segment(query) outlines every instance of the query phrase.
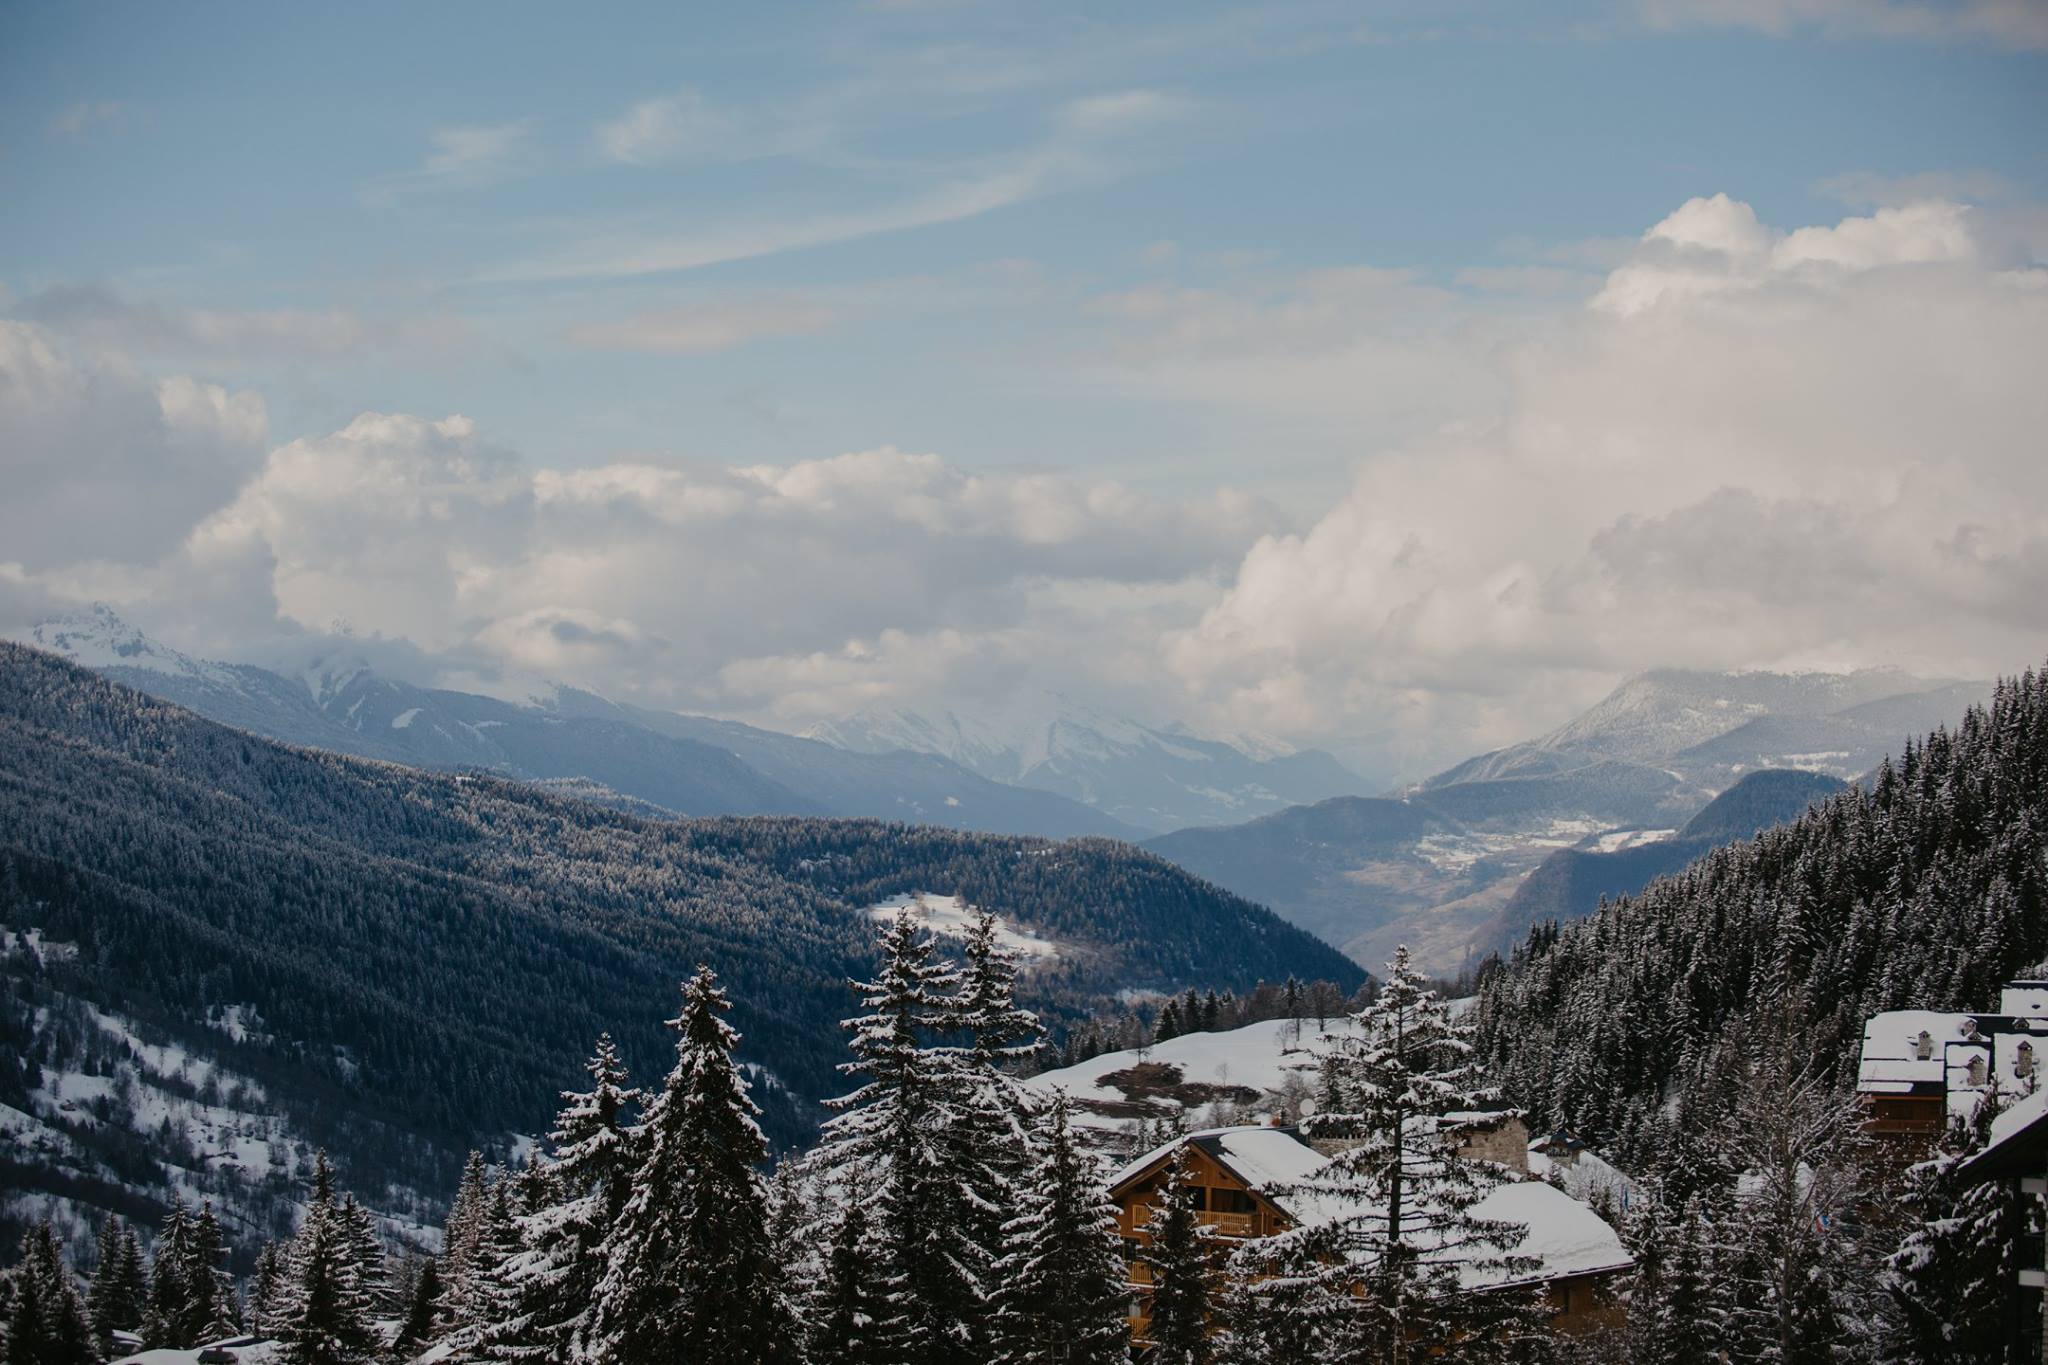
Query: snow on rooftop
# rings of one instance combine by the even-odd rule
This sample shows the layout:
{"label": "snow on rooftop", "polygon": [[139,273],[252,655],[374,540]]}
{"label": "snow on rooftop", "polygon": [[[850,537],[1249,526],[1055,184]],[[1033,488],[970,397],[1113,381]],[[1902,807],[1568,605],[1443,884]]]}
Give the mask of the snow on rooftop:
{"label": "snow on rooftop", "polygon": [[1938,1085],[1943,1081],[1946,1044],[1970,1038],[1976,1016],[1966,1012],[1918,1010],[1899,1010],[1873,1015],[1866,1024],[1859,1071],[1859,1088],[1889,1090],[1920,1082]]}
{"label": "snow on rooftop", "polygon": [[[1320,1028],[1314,1019],[1262,1021],[1231,1030],[1187,1033],[1146,1048],[1107,1053],[1070,1067],[1047,1071],[1029,1079],[1026,1083],[1047,1093],[1063,1089],[1077,1104],[1076,1123],[1120,1127],[1129,1122],[1128,1117],[1112,1117],[1087,1111],[1087,1104],[1127,1105],[1131,1096],[1103,1079],[1147,1062],[1177,1067],[1181,1083],[1211,1086],[1243,1086],[1261,1094],[1279,1089],[1290,1075],[1304,1076],[1314,1068],[1314,1055],[1324,1039],[1353,1031],[1349,1016],[1337,1016]],[[1175,1100],[1160,1098],[1159,1106],[1175,1105]]]}
{"label": "snow on rooftop", "polygon": [[238,1365],[270,1365],[281,1357],[279,1343],[246,1336],[237,1336],[194,1348],[154,1348],[118,1358],[113,1365],[197,1365],[202,1351],[211,1346],[219,1346],[231,1352]]}
{"label": "snow on rooftop", "polygon": [[[1614,1228],[1585,1204],[1539,1179],[1500,1185],[1473,1205],[1473,1216],[1522,1224],[1528,1231],[1512,1252],[1539,1260],[1544,1278],[1622,1268],[1633,1262]],[[1497,1273],[1460,1273],[1467,1285],[1511,1279]]]}
{"label": "snow on rooftop", "polygon": [[[1540,1179],[1511,1180],[1486,1193],[1471,1209],[1474,1217],[1522,1225],[1527,1230],[1511,1254],[1534,1258],[1541,1266],[1530,1278],[1552,1278],[1625,1268],[1633,1262],[1615,1229],[1584,1202]],[[1326,1192],[1289,1189],[1315,1181],[1330,1161],[1290,1129],[1268,1126],[1236,1126],[1200,1131],[1154,1149],[1122,1168],[1109,1180],[1112,1188],[1142,1171],[1185,1140],[1212,1152],[1237,1176],[1300,1222],[1312,1226],[1353,1215],[1360,1206],[1357,1200]],[[1467,1263],[1460,1266],[1460,1279],[1469,1287],[1511,1283],[1526,1277]]]}
{"label": "snow on rooftop", "polygon": [[[906,908],[914,908],[926,928],[934,934],[957,938],[966,938],[979,912],[958,897],[919,892],[897,897],[868,907],[867,914],[877,920],[890,920]],[[1051,962],[1062,955],[1057,943],[998,919],[997,938],[999,944],[1017,955],[1027,964]]]}

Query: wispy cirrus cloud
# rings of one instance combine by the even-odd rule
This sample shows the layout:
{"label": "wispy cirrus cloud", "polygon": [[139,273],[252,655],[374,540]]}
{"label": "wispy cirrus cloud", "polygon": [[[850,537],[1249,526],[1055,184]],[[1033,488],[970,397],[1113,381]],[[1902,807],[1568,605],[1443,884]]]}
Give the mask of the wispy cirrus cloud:
{"label": "wispy cirrus cloud", "polygon": [[366,196],[374,202],[387,201],[408,193],[479,186],[529,170],[537,161],[533,144],[534,120],[524,118],[496,124],[449,126],[431,130],[427,154],[418,170],[377,178],[364,187]]}
{"label": "wispy cirrus cloud", "polygon": [[1119,177],[1128,166],[1132,139],[1180,121],[1195,107],[1190,101],[1150,91],[1128,91],[1068,100],[1053,111],[1051,132],[1039,143],[966,169],[942,169],[929,187],[897,199],[848,209],[822,209],[803,216],[780,215],[673,233],[597,232],[557,253],[513,262],[481,273],[474,283],[529,283],[620,278],[683,271],[971,218],[1070,189]]}

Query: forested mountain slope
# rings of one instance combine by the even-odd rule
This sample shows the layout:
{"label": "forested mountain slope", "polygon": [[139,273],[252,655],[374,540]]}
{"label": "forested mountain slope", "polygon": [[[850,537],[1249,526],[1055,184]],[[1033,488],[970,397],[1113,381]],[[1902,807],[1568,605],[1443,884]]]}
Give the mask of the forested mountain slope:
{"label": "forested mountain slope", "polygon": [[[355,1169],[355,1184],[445,1190],[456,1155],[479,1138],[542,1127],[601,1029],[623,1027],[622,1048],[641,1075],[666,1067],[677,981],[702,959],[733,985],[746,1059],[774,1076],[759,1092],[772,1133],[789,1140],[808,1128],[818,1099],[839,1090],[848,976],[870,965],[872,900],[911,889],[966,896],[1054,940],[1060,956],[1024,981],[1031,1004],[1056,1011],[1097,1008],[1121,989],[1303,977],[1356,982],[1361,974],[1336,952],[1271,915],[1127,846],[1101,840],[1064,843],[861,822],[798,820],[648,821],[498,779],[438,774],[286,747],[215,724],[35,650],[0,644],[0,928],[70,946],[8,976],[5,1028],[27,1064],[0,1069],[0,1104],[31,1109],[37,1012],[55,995],[139,1021],[254,1082]],[[216,1027],[226,1011],[248,1027]]]}
{"label": "forested mountain slope", "polygon": [[1950,720],[1989,694],[1989,685],[1936,683],[1886,669],[1840,674],[1719,673],[1662,670],[1631,676],[1602,701],[1549,735],[1467,760],[1408,790],[1382,798],[1337,798],[1235,826],[1183,830],[1148,841],[1146,846],[1231,890],[1268,905],[1374,967],[1402,943],[1428,969],[1450,975],[1499,946],[1502,925],[1514,922],[1508,903],[1522,880],[1551,855],[1602,833],[1678,829],[1724,792],[1760,768],[1797,769],[1849,780],[1863,775],[1911,736]]}
{"label": "forested mountain slope", "polygon": [[1836,1079],[1853,1073],[1863,1022],[1870,1013],[1912,1005],[1940,1009],[1982,1009],[2005,979],[2048,954],[2048,879],[2043,840],[2048,828],[2048,674],[2031,672],[1996,686],[1989,709],[1970,708],[1956,728],[1939,730],[1881,766],[1871,789],[1849,788],[1785,826],[1716,850],[1682,871],[1561,930],[1538,930],[1483,987],[1478,1008],[1485,1049],[1502,1078],[1538,1124],[1558,1124],[1630,1158],[1648,1156],[1679,1130],[1698,1131],[1726,1098],[1716,1078],[1750,1031],[1796,1027],[1816,1066]]}
{"label": "forested mountain slope", "polygon": [[1796,770],[1768,769],[1750,774],[1724,792],[1677,831],[1652,831],[1667,837],[1606,836],[1550,855],[1520,883],[1488,935],[1503,953],[1520,943],[1533,926],[1551,920],[1565,922],[1591,914],[1602,898],[1637,893],[1655,879],[1678,871],[1719,844],[1752,838],[1758,831],[1794,819],[1814,803],[1840,791],[1845,784],[1832,776]]}

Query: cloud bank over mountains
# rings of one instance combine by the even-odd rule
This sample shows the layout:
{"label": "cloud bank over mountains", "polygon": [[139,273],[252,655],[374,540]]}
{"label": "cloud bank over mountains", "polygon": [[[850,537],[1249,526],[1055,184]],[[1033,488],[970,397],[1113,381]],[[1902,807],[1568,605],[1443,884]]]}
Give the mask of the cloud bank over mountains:
{"label": "cloud bank over mountains", "polygon": [[[731,466],[595,454],[591,464],[540,468],[521,457],[519,433],[448,414],[366,413],[327,434],[272,433],[261,393],[142,368],[96,312],[89,345],[50,318],[0,322],[0,429],[11,495],[0,509],[0,615],[8,626],[100,598],[194,653],[260,658],[345,626],[422,674],[539,673],[655,704],[730,712],[794,727],[868,706],[1056,687],[1167,720],[1316,741],[1396,731],[1416,764],[1536,732],[1636,668],[1896,664],[1932,673],[1986,675],[2034,661],[2047,634],[2048,472],[2039,437],[2048,427],[2048,278],[2039,210],[1921,198],[1790,231],[1762,223],[1747,204],[1718,194],[1688,201],[1594,270],[1564,252],[1527,274],[1441,281],[1378,265],[1310,272],[1226,271],[1083,299],[1046,365],[1073,385],[1164,393],[1240,424],[1307,422],[1359,437],[1349,489],[1308,517],[1262,496],[1260,475],[1240,466],[1230,487],[1174,495],[1094,475],[1047,451],[1048,471],[972,471],[941,454],[877,448],[772,465]],[[631,148],[658,148],[652,117]]]}

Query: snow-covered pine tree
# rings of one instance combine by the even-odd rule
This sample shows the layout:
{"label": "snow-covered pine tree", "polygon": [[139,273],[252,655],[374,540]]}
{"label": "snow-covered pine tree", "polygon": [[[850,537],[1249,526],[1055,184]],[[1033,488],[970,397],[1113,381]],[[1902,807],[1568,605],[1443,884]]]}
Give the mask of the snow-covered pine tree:
{"label": "snow-covered pine tree", "polygon": [[840,1201],[836,1217],[830,1222],[830,1235],[821,1280],[808,1305],[805,1359],[809,1365],[891,1365],[892,1360],[878,1334],[882,1312],[878,1284],[868,1261],[873,1252],[864,1193]]}
{"label": "snow-covered pine tree", "polygon": [[[871,1200],[874,1255],[868,1260],[879,1317],[874,1334],[886,1354],[900,1365],[939,1365],[986,1356],[987,1285],[976,1275],[982,1256],[968,1206],[974,1184],[960,1164],[962,1048],[926,1046],[926,1038],[954,1027],[959,976],[949,964],[934,958],[935,944],[907,910],[889,923],[881,937],[882,962],[875,981],[857,984],[864,1013],[846,1021],[854,1059],[841,1069],[866,1079],[854,1092],[828,1103],[835,1110],[807,1164],[842,1197]],[[866,1188],[853,1184],[857,1172],[875,1182]]]}
{"label": "snow-covered pine tree", "polygon": [[67,1263],[53,1226],[47,1218],[31,1225],[24,1235],[19,1262],[9,1276],[12,1302],[7,1311],[4,1358],[8,1365],[89,1365],[100,1358],[86,1302]]}
{"label": "snow-covered pine tree", "polygon": [[[982,1285],[990,1284],[993,1267],[1005,1251],[1005,1225],[1015,1213],[1021,1186],[1032,1169],[1035,1121],[1042,1107],[1036,1092],[1019,1082],[1015,1072],[1042,1048],[1045,1034],[1035,1014],[1018,1006],[1015,999],[1016,956],[1001,944],[996,916],[982,910],[965,935],[959,992],[952,1002],[950,1025],[969,1039],[965,1054],[941,1053],[939,1059],[951,1063],[937,1072],[952,1093],[954,1164],[962,1184],[962,1215],[967,1221],[966,1239],[974,1254],[973,1273]],[[985,1350],[988,1338],[985,1320],[974,1328],[974,1338]]]}
{"label": "snow-covered pine tree", "polygon": [[289,1247],[268,1239],[260,1248],[247,1284],[246,1297],[246,1313],[250,1329],[266,1336],[274,1333],[277,1313],[287,1291],[286,1284],[289,1274]]}
{"label": "snow-covered pine tree", "polygon": [[1197,1212],[1195,1192],[1187,1183],[1188,1165],[1184,1148],[1170,1169],[1147,1229],[1149,1242],[1141,1258],[1150,1275],[1147,1365],[1208,1365],[1213,1358],[1210,1318],[1215,1308],[1217,1247]]}
{"label": "snow-covered pine tree", "polygon": [[782,1279],[766,1234],[766,1185],[758,1169],[769,1149],[756,1121],[758,1110],[731,1055],[739,1037],[721,1016],[731,1007],[710,967],[702,967],[683,988],[683,1009],[670,1026],[678,1030],[677,1063],[648,1109],[636,1141],[643,1153],[632,1194],[604,1243],[605,1272],[597,1290],[592,1326],[592,1359],[622,1365],[694,1365],[698,1362],[771,1365],[794,1360],[794,1326]]}
{"label": "snow-covered pine tree", "polygon": [[289,1276],[275,1312],[274,1327],[282,1365],[361,1365],[372,1358],[374,1345],[368,1302],[363,1294],[350,1231],[342,1216],[325,1151],[316,1154],[313,1194],[289,1255]]}
{"label": "snow-covered pine tree", "polygon": [[465,1311],[470,1277],[489,1200],[490,1174],[481,1152],[473,1150],[468,1156],[444,1225],[439,1279],[441,1288],[444,1328],[457,1329],[471,1325]]}
{"label": "snow-covered pine tree", "polygon": [[2020,1201],[2006,1181],[1965,1185],[1956,1174],[1959,1164],[1984,1146],[1994,1110],[1985,1103],[1970,1124],[1953,1123],[1929,1159],[1908,1169],[1903,1203],[1910,1223],[1901,1244],[1887,1260],[1883,1276],[1882,1348],[1888,1365],[2002,1365],[2016,1304],[2012,1293],[2019,1257],[2018,1235],[2038,1208],[2037,1200]]}
{"label": "snow-covered pine tree", "polygon": [[102,1225],[97,1240],[97,1260],[88,1295],[88,1308],[96,1339],[105,1347],[110,1345],[115,1330],[132,1330],[141,1322],[144,1291],[139,1293],[136,1286],[141,1268],[128,1262],[133,1235],[120,1218],[109,1216]]}
{"label": "snow-covered pine tree", "polygon": [[528,1339],[543,1350],[542,1359],[567,1361],[589,1324],[593,1297],[603,1272],[601,1245],[632,1192],[631,1182],[638,1165],[627,1122],[627,1111],[641,1101],[608,1033],[599,1037],[587,1069],[593,1083],[590,1091],[562,1093],[564,1104],[549,1135],[552,1151],[538,1169],[537,1188],[546,1194],[531,1201],[520,1228],[527,1254],[519,1270],[521,1301]]}
{"label": "snow-covered pine tree", "polygon": [[455,1359],[469,1361],[512,1362],[545,1359],[545,1352],[530,1338],[520,1298],[525,1252],[520,1233],[519,1177],[506,1174],[490,1185],[478,1227],[462,1308],[465,1325],[446,1338]]}
{"label": "snow-covered pine tree", "polygon": [[[413,1278],[410,1296],[393,1346],[402,1359],[409,1359],[439,1338],[442,1321],[441,1309],[442,1291],[437,1258],[430,1256],[422,1259]],[[566,1354],[556,1358],[565,1360],[569,1358]]]}
{"label": "snow-covered pine tree", "polygon": [[1732,1359],[1784,1365],[1811,1365],[1846,1360],[1853,1326],[1870,1320],[1879,1261],[1856,1214],[1862,1199],[1863,1118],[1854,1100],[1823,1079],[1805,1057],[1797,1007],[1784,1010],[1778,1027],[1762,1029],[1746,1052],[1746,1071],[1719,1134],[1727,1165],[1743,1172],[1732,1206],[1718,1222],[1719,1266],[1730,1288],[1726,1340]]}
{"label": "snow-covered pine tree", "polygon": [[238,1327],[234,1288],[225,1264],[227,1250],[224,1235],[209,1200],[189,1224],[184,1275],[187,1295],[185,1310],[178,1326],[178,1333],[188,1345],[233,1336]]}
{"label": "snow-covered pine tree", "polygon": [[997,1268],[996,1328],[999,1356],[1004,1365],[1110,1365],[1129,1360],[1126,1278],[1115,1207],[1108,1199],[1091,1159],[1077,1148],[1070,1127],[1068,1102],[1063,1092],[1055,1097],[1041,1136],[1038,1159],[1013,1218],[1005,1227],[1007,1252]]}
{"label": "snow-covered pine tree", "polygon": [[182,1198],[175,1198],[157,1237],[153,1251],[142,1333],[145,1343],[152,1347],[188,1347],[198,1343],[184,1334],[189,1321],[192,1289],[189,1279],[191,1223]]}
{"label": "snow-covered pine tree", "polygon": [[358,1268],[361,1288],[373,1316],[383,1316],[394,1307],[391,1298],[391,1282],[386,1251],[373,1214],[350,1193],[344,1196],[341,1206],[342,1220],[349,1233],[351,1249]]}
{"label": "snow-covered pine tree", "polygon": [[1623,1356],[1632,1365],[1715,1365],[1719,1360],[1725,1322],[1725,1300],[1713,1264],[1713,1230],[1698,1196],[1676,1206],[1660,1195],[1643,1201],[1625,1225],[1627,1242],[1637,1262],[1627,1282],[1628,1309]]}
{"label": "snow-covered pine tree", "polygon": [[1215,1342],[1217,1365],[1323,1365],[1330,1360],[1329,1329],[1341,1309],[1332,1297],[1347,1290],[1333,1288],[1319,1279],[1273,1274],[1271,1263],[1248,1254],[1254,1247],[1248,1243],[1230,1258],[1220,1301]]}
{"label": "snow-covered pine tree", "polygon": [[1540,1312],[1523,1295],[1476,1291],[1475,1282],[1510,1280],[1537,1267],[1511,1251],[1527,1233],[1522,1225],[1479,1218],[1472,1206],[1512,1176],[1494,1163],[1462,1158],[1456,1150],[1499,1094],[1478,1076],[1469,1027],[1454,1019],[1437,993],[1427,988],[1404,947],[1398,948],[1378,997],[1354,1016],[1355,1029],[1330,1039],[1321,1056],[1326,1091],[1344,1097],[1345,1110],[1319,1111],[1304,1123],[1310,1135],[1344,1144],[1311,1177],[1274,1193],[1313,1202],[1327,1215],[1245,1249],[1240,1258],[1277,1276],[1323,1287],[1325,1294],[1305,1295],[1298,1311],[1326,1315],[1327,1360],[1406,1363],[1426,1350],[1433,1360],[1469,1362],[1523,1360],[1547,1334]]}

